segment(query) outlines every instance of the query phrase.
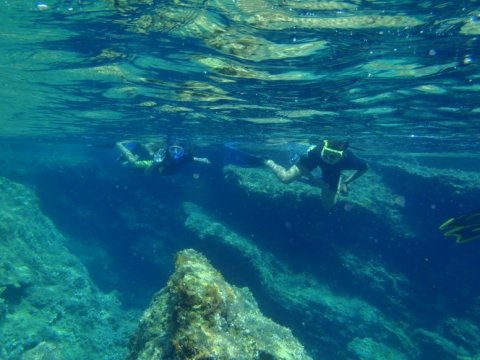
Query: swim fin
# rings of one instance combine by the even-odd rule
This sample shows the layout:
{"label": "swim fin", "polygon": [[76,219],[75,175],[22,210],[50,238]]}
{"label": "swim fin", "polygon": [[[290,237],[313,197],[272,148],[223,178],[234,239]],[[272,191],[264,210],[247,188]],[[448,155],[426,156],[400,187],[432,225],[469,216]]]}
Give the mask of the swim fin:
{"label": "swim fin", "polygon": [[439,230],[442,231],[445,236],[451,236],[455,238],[456,243],[463,243],[472,241],[480,239],[480,210],[476,210],[472,212],[455,218],[449,219],[439,226]]}
{"label": "swim fin", "polygon": [[235,145],[231,143],[226,143],[228,144],[224,144],[225,155],[224,157],[225,163],[239,166],[244,167],[260,167],[264,165],[264,159],[261,157],[247,152],[243,150],[238,149]]}

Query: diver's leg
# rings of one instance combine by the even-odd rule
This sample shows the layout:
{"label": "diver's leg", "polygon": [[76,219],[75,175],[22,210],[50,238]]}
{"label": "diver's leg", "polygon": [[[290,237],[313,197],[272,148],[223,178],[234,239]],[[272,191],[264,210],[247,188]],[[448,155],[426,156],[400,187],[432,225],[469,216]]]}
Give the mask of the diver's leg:
{"label": "diver's leg", "polygon": [[333,191],[329,189],[323,189],[322,192],[322,200],[321,198],[323,209],[328,210],[332,209],[335,205],[337,201],[338,193],[337,191]]}
{"label": "diver's leg", "polygon": [[288,170],[283,167],[282,166],[277,164],[272,160],[267,160],[266,162],[265,160],[265,165],[271,169],[280,180],[284,183],[289,183],[298,178],[302,175],[301,170],[295,165],[291,166]]}
{"label": "diver's leg", "polygon": [[323,188],[322,191],[322,205],[325,210],[329,210],[331,209],[336,205],[339,194],[342,187],[342,182],[341,177],[338,182],[335,190],[332,190],[333,186],[328,186]]}

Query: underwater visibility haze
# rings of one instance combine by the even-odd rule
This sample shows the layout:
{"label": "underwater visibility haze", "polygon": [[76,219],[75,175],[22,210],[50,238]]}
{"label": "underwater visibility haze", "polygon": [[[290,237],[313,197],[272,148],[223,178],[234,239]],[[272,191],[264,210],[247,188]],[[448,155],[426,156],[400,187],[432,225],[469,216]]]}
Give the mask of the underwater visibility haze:
{"label": "underwater visibility haze", "polygon": [[[0,10],[0,359],[283,359],[480,359],[480,100],[480,1],[284,0],[58,0],[32,1],[4,0]],[[287,169],[316,145],[324,160],[324,140],[348,140],[351,153],[369,165],[366,172],[338,194],[336,205],[326,208],[317,180],[326,174],[316,169],[313,178],[282,183],[264,162],[268,159]],[[347,151],[333,149],[333,155],[347,156]],[[353,173],[345,170],[342,182]]]}

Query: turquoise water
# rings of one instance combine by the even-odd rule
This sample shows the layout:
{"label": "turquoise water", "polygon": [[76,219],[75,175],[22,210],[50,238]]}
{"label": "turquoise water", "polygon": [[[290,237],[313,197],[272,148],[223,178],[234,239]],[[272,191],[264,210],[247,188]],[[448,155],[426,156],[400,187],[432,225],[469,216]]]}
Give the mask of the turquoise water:
{"label": "turquoise water", "polygon": [[[191,246],[204,253],[232,285],[250,287],[263,313],[290,329],[315,359],[473,359],[479,356],[480,290],[477,279],[480,241],[461,245],[444,237],[437,227],[445,220],[480,208],[480,135],[479,74],[480,3],[476,1],[350,1],[346,2],[242,0],[186,1],[76,1],[3,1],[0,5],[0,174],[3,186],[0,268],[0,359],[29,359],[47,352],[69,359],[124,358],[129,337],[154,293],[163,287],[173,270],[173,255],[180,250]],[[229,167],[223,144],[234,144],[249,152],[288,165],[288,143],[316,143],[325,138],[347,138],[356,154],[370,163],[370,171],[353,185],[332,211],[324,212],[309,187],[282,186],[266,169]],[[190,145],[198,156],[208,157],[212,165],[192,164],[171,177],[145,176],[122,164],[115,143],[122,140],[153,141],[167,138]],[[306,274],[305,299],[287,287],[294,282],[277,267],[279,280],[265,278],[269,265],[245,255],[245,245],[205,240],[204,228],[187,220],[201,212],[207,223],[220,223],[241,238],[250,240],[264,253],[269,253],[294,274]],[[80,294],[73,292],[80,278],[88,284]]]}
{"label": "turquoise water", "polygon": [[49,9],[43,10],[33,2],[7,1],[2,4],[2,128],[5,136],[21,135],[83,141],[157,135],[169,131],[209,142],[227,138],[277,142],[289,138],[304,140],[317,134],[354,137],[363,147],[373,141],[387,141],[403,150],[406,142],[415,149],[419,144],[441,141],[441,150],[457,150],[460,144],[473,146],[471,136],[478,132],[478,105],[475,99],[478,92],[478,9],[475,2],[355,2],[333,3],[326,2],[208,1],[165,2],[127,1],[114,2],[72,1],[46,3]]}

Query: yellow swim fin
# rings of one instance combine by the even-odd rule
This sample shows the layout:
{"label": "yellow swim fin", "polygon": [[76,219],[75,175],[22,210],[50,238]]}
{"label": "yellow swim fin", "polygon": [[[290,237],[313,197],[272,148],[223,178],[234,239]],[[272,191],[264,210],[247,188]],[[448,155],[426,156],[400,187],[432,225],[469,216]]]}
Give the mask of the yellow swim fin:
{"label": "yellow swim fin", "polygon": [[455,218],[451,218],[446,221],[440,225],[439,230],[443,232],[444,236],[450,236],[454,237],[456,243],[462,243],[469,242],[480,239],[480,210],[476,210],[472,212]]}

